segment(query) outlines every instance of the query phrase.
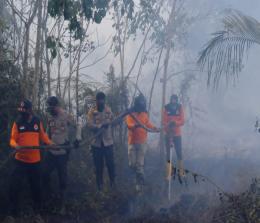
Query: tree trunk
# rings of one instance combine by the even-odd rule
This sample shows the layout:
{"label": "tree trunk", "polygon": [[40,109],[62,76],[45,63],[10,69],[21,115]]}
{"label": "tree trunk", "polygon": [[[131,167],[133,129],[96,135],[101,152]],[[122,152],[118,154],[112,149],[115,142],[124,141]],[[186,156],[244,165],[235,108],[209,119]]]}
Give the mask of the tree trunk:
{"label": "tree trunk", "polygon": [[81,53],[79,52],[77,64],[76,77],[75,92],[76,90],[76,117],[78,123],[79,108],[79,67],[80,65]]}
{"label": "tree trunk", "polygon": [[30,90],[28,72],[29,67],[28,63],[29,57],[29,50],[30,32],[30,28],[33,21],[36,15],[39,3],[39,0],[37,0],[34,5],[32,13],[28,20],[25,24],[25,31],[24,56],[22,65],[23,69],[23,86],[24,96],[27,98],[29,98],[29,88]]}
{"label": "tree trunk", "polygon": [[[57,88],[56,92],[57,96],[61,97],[61,64],[62,60],[61,59],[60,49],[58,46],[57,53],[57,62],[58,60],[57,67],[58,71],[57,84]],[[59,17],[58,26],[58,40],[60,40],[60,36],[61,24],[60,18]]]}
{"label": "tree trunk", "polygon": [[[49,98],[51,95],[51,62],[49,56],[48,48],[47,48],[45,44],[45,51],[46,61],[46,65],[47,81],[47,94]],[[47,19],[46,19],[44,27],[45,37],[45,42],[48,36],[48,31],[46,27],[46,25]]]}
{"label": "tree trunk", "polygon": [[69,49],[69,75],[68,79],[69,77],[68,82],[68,99],[69,113],[71,113],[71,82],[72,68],[73,64],[72,63],[72,43],[71,32],[70,34]]}
{"label": "tree trunk", "polygon": [[[51,69],[49,55],[47,47],[45,47],[46,60],[46,64],[47,80],[47,93],[48,97],[50,97],[52,93],[51,92]],[[46,40],[46,35],[45,38]],[[46,33],[47,35],[47,32]]]}
{"label": "tree trunk", "polygon": [[148,107],[148,113],[150,114],[152,100],[154,88],[155,86],[155,82],[159,72],[159,68],[160,64],[163,51],[164,47],[162,47],[160,51],[158,60],[156,69],[153,80],[150,93]]}
{"label": "tree trunk", "polygon": [[47,96],[50,97],[51,95],[51,62],[49,56],[48,48],[47,47],[45,43],[44,45],[44,40],[46,41],[48,37],[48,27],[47,29],[48,14],[47,10],[48,0],[45,0],[44,7],[44,20],[43,25],[42,32],[44,32],[44,37],[42,43],[43,51],[41,52],[44,54],[43,50],[44,51],[45,51],[45,59],[46,67],[47,85]]}
{"label": "tree trunk", "polygon": [[[164,62],[164,72],[162,82],[162,98],[161,111],[163,111],[166,102],[167,84],[168,72],[168,68],[171,50],[172,50],[172,39],[174,35],[173,30],[174,23],[175,17],[176,0],[173,0],[170,14],[168,20],[167,24],[166,29],[165,46],[167,50],[166,51]],[[164,145],[164,135],[163,131],[161,131],[160,136],[160,144],[159,149],[160,147],[160,154],[162,158],[165,152]],[[161,117],[161,128],[163,128],[163,117]]]}
{"label": "tree trunk", "polygon": [[33,99],[32,101],[34,106],[35,106],[39,103],[37,103],[39,91],[39,87],[40,71],[40,65],[42,45],[42,14],[43,4],[42,0],[39,1],[38,14],[38,18],[36,43],[35,54],[35,68],[33,84]]}
{"label": "tree trunk", "polygon": [[24,50],[23,61],[22,65],[23,69],[23,75],[22,90],[24,93],[24,97],[28,99],[29,93],[28,87],[29,89],[28,82],[28,66],[29,48],[29,42],[30,30],[30,26],[25,25],[25,33]]}
{"label": "tree trunk", "polygon": [[[170,55],[170,51],[171,51],[170,47],[167,47],[167,49],[164,61],[164,72],[162,82],[162,100],[161,111],[163,111],[166,101],[167,85],[168,67]],[[161,131],[160,136],[160,145],[162,145],[158,148],[160,148],[160,155],[163,156],[164,154],[164,136],[163,131]],[[163,117],[161,117],[161,128],[163,128]]]}
{"label": "tree trunk", "polygon": [[[75,92],[76,90],[76,120],[78,124],[79,108],[79,72],[81,56],[81,48],[83,40],[83,38],[80,39],[80,40],[78,56],[77,60],[76,77]],[[82,15],[80,19],[81,25],[83,28],[83,19]]]}

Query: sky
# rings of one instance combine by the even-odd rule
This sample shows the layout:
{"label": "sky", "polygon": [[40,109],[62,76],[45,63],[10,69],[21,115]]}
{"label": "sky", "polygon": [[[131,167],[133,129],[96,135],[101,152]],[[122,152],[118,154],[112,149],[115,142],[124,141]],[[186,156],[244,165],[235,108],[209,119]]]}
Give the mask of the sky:
{"label": "sky", "polygon": [[[205,73],[196,72],[196,80],[193,84],[190,90],[190,96],[193,107],[199,108],[200,112],[197,112],[193,118],[193,126],[185,125],[183,139],[185,147],[183,151],[190,156],[208,156],[223,155],[227,150],[231,155],[246,156],[253,156],[258,152],[260,145],[260,134],[254,133],[254,125],[257,115],[260,119],[260,103],[259,96],[260,74],[259,76],[260,65],[259,61],[260,50],[260,46],[253,46],[249,52],[249,56],[245,61],[245,66],[235,86],[230,85],[229,87],[221,86],[217,91],[207,88],[206,83],[207,77]],[[169,65],[169,72],[175,72],[190,68],[197,69],[195,66],[199,53],[214,32],[218,30],[221,26],[221,18],[223,18],[225,9],[231,8],[239,10],[245,14],[253,17],[260,21],[260,0],[186,0],[188,7],[188,13],[200,15],[198,20],[194,22],[187,30],[187,42],[182,51],[178,51]],[[107,57],[95,66],[81,70],[81,74],[89,76],[95,80],[103,82],[105,77],[104,73],[108,71],[110,64],[114,65],[118,76],[119,74],[119,67],[118,58],[111,53]],[[101,44],[113,36],[111,16],[107,16],[98,27],[93,24],[91,32],[94,39],[96,36],[96,30],[98,30],[98,37]],[[151,119],[157,124],[159,124],[161,96],[161,83],[157,80],[152,106]],[[140,79],[139,86],[145,95],[148,95],[151,85],[153,74],[155,69],[153,64],[144,68],[144,74]],[[126,64],[127,70],[132,63],[133,58],[141,42],[140,37],[137,37],[138,40],[129,42],[126,48]],[[171,93],[176,93],[179,85],[183,77],[179,76],[168,83],[168,88],[167,97],[169,98]],[[109,47],[109,43],[95,52],[83,65],[88,65],[97,58],[103,56]],[[151,136],[150,140],[157,137]]]}
{"label": "sky", "polygon": [[[239,156],[254,155],[254,152],[258,151],[260,140],[260,135],[254,132],[254,123],[257,116],[260,117],[259,88],[260,79],[259,72],[260,66],[258,60],[260,52],[259,46],[253,46],[249,53],[249,55],[244,64],[245,66],[235,86],[230,86],[227,88],[223,86],[216,92],[203,88],[203,84],[199,89],[200,93],[198,93],[197,98],[198,103],[203,107],[206,112],[204,119],[199,125],[199,135],[202,136],[197,138],[197,145],[205,144],[204,147],[215,147],[213,154],[225,150],[226,147],[230,149],[231,153],[241,155]],[[214,20],[214,16],[209,21],[205,21],[194,28],[190,43],[190,48],[197,53],[210,37],[210,34],[218,29],[222,11],[226,8],[232,8],[237,9],[245,14],[253,17],[259,20],[260,1],[251,0],[249,1],[242,1],[236,0],[230,1],[208,1],[213,12],[215,12],[218,20]],[[208,153],[210,152],[205,148]]]}
{"label": "sky", "polygon": [[[209,156],[221,155],[228,150],[230,154],[246,156],[251,155],[253,156],[260,146],[260,134],[254,133],[254,124],[258,115],[260,119],[260,96],[259,92],[260,78],[259,72],[260,68],[260,64],[258,60],[260,53],[260,46],[253,46],[249,52],[249,56],[245,61],[245,66],[235,86],[231,85],[227,88],[221,85],[218,91],[214,91],[206,86],[206,73],[198,73],[197,78],[190,92],[193,106],[199,108],[203,111],[197,114],[198,117],[194,117],[194,125],[193,129],[189,126],[184,126],[184,133],[193,132],[191,136],[187,134],[183,136],[186,147],[186,152],[198,156],[207,154]],[[245,14],[254,17],[260,21],[260,0],[189,0],[189,10],[193,13],[199,13],[202,17],[188,29],[188,37],[187,44],[184,49],[191,63],[195,63],[199,53],[203,46],[210,38],[212,33],[219,29],[224,12],[224,10],[230,8],[239,10]],[[116,68],[116,72],[119,72],[118,61],[113,55],[110,55],[97,66],[84,71],[101,81],[104,77],[103,73],[107,71],[110,64],[113,64]],[[161,84],[157,81],[153,102],[153,111],[151,117],[155,123],[159,124],[160,111],[161,91]],[[149,91],[154,67],[151,66],[145,69],[145,75],[140,79],[139,86],[147,96]],[[176,56],[174,61],[170,66],[169,71],[177,71],[189,68],[190,66],[181,53]],[[113,34],[110,19],[106,18],[101,25],[99,32],[100,41],[105,41],[107,37]],[[133,58],[140,43],[137,37],[137,41],[130,43],[127,48],[127,63],[131,65],[131,58]],[[175,93],[175,89],[182,77],[179,77],[168,84],[168,98],[171,93]],[[97,54],[102,56],[103,49]]]}

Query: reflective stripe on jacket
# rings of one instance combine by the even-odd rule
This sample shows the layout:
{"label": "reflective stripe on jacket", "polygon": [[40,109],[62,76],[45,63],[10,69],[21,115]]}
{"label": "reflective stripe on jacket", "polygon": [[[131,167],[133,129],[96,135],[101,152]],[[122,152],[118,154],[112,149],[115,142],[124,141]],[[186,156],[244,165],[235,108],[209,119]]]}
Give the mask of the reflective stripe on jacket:
{"label": "reflective stripe on jacket", "polygon": [[[31,121],[30,122],[26,122],[20,119],[13,124],[11,133],[10,144],[11,147],[22,146],[38,146],[40,145],[40,141],[44,142],[46,144],[52,144],[52,142],[48,137],[44,130],[42,123],[37,117],[33,116]],[[22,149],[18,151],[17,151],[15,155],[15,159],[26,163],[35,163],[40,161],[41,160],[40,151],[39,149]]]}

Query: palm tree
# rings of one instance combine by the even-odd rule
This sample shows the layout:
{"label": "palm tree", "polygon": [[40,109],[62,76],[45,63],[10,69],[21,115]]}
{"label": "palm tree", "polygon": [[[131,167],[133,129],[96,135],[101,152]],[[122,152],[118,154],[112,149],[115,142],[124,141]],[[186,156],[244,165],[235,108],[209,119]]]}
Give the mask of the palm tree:
{"label": "palm tree", "polygon": [[223,29],[213,34],[213,38],[205,45],[204,49],[200,52],[200,56],[198,62],[199,65],[202,70],[206,70],[208,74],[208,85],[213,85],[214,87],[218,87],[219,83],[222,78],[225,78],[227,83],[231,80],[236,80],[243,67],[243,63],[244,57],[247,53],[252,44],[260,44],[260,22],[253,18],[245,15],[241,12],[236,10],[229,10],[228,14],[222,21],[223,25]]}

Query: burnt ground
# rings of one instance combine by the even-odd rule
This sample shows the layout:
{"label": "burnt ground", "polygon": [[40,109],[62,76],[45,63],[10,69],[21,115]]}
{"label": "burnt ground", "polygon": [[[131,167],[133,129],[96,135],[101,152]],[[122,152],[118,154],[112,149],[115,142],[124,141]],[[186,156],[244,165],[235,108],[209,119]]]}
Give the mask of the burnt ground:
{"label": "burnt ground", "polygon": [[[195,183],[192,176],[187,175],[187,185],[180,184],[177,179],[173,182],[172,195],[171,202],[167,198],[166,186],[164,180],[164,169],[160,163],[157,154],[151,154],[147,156],[146,163],[146,185],[143,195],[137,195],[134,190],[131,176],[127,169],[118,173],[118,179],[117,188],[112,190],[108,188],[102,194],[95,192],[93,170],[83,163],[78,163],[83,167],[73,169],[75,166],[75,160],[83,154],[73,155],[71,160],[70,181],[66,202],[66,211],[63,213],[59,212],[57,199],[54,197],[46,203],[42,216],[46,222],[56,223],[60,222],[69,223],[102,222],[106,223],[137,222],[161,222],[184,223],[194,222],[203,223],[212,222],[222,204],[220,199],[221,197],[218,190],[212,185],[202,179]],[[259,167],[258,162],[250,162],[250,167],[248,161],[242,159],[228,158],[223,159],[207,158],[207,159],[186,160],[186,168],[207,176],[229,193],[239,193],[247,188]],[[30,217],[31,213],[29,196],[26,187],[24,191],[23,208],[23,216],[17,221],[23,223],[32,221]],[[6,193],[1,192],[0,208],[1,220],[6,215],[8,210]],[[6,179],[2,185],[8,184]],[[86,169],[87,173],[83,174]]]}

